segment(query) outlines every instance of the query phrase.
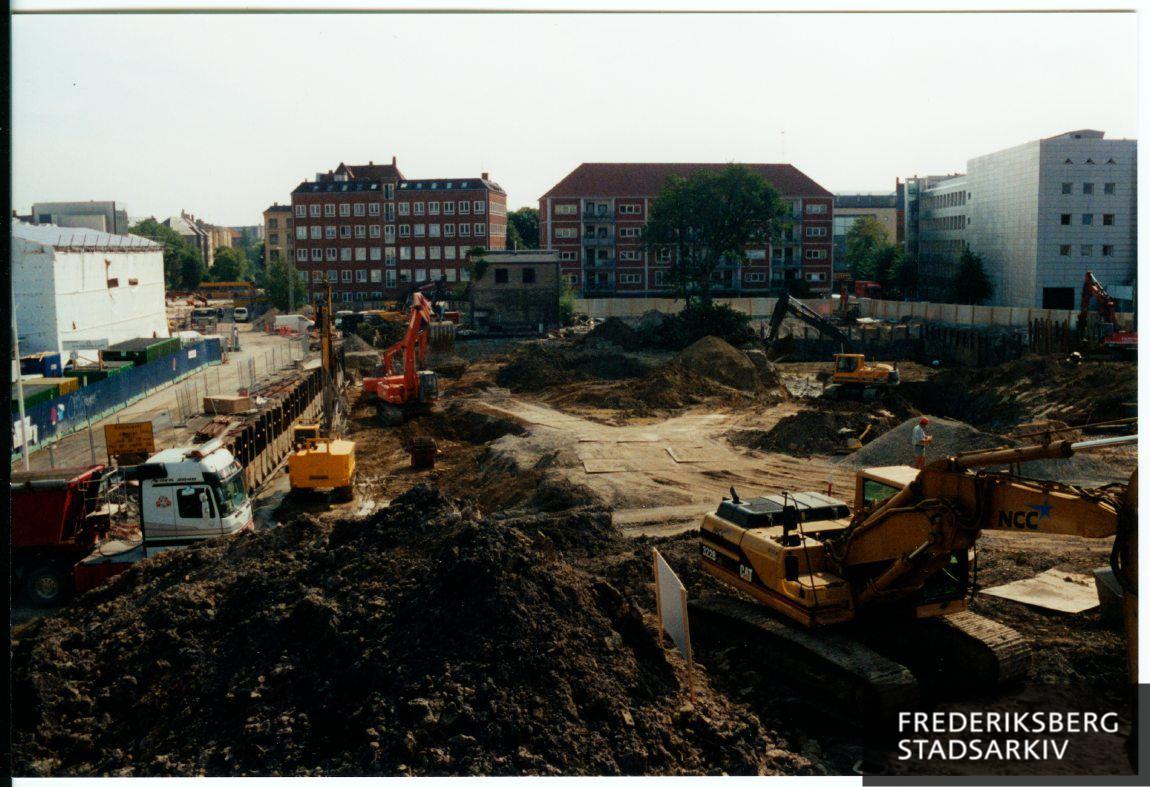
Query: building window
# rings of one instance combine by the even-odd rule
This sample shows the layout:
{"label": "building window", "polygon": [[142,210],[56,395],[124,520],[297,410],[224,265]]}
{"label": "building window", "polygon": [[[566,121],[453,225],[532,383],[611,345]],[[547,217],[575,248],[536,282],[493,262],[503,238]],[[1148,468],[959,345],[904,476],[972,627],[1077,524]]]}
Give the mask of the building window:
{"label": "building window", "polygon": [[355,250],[355,261],[367,261],[367,251],[366,247],[357,247]]}
{"label": "building window", "polygon": [[369,225],[369,237],[374,238],[379,238],[381,234],[381,230],[380,225],[374,224]]}
{"label": "building window", "polygon": [[368,203],[368,216],[380,216],[380,207],[379,203]]}
{"label": "building window", "polygon": [[398,212],[400,216],[406,216],[410,215],[410,203],[405,202],[398,203],[399,210]]}
{"label": "building window", "polygon": [[395,225],[385,225],[384,230],[384,234],[386,242],[394,242],[396,235],[395,229]]}
{"label": "building window", "polygon": [[337,229],[334,225],[330,225],[325,227],[325,238],[330,240],[336,238],[337,234]]}
{"label": "building window", "polygon": [[1062,226],[1070,225],[1071,221],[1071,214],[1060,214],[1060,222]]}
{"label": "building window", "polygon": [[329,247],[325,249],[325,259],[328,261],[336,261],[338,256],[337,251],[334,247]]}
{"label": "building window", "polygon": [[827,227],[822,227],[808,226],[805,230],[806,237],[825,237],[827,234]]}
{"label": "building window", "polygon": [[471,227],[470,224],[464,223],[459,224],[459,235],[465,237],[470,235],[470,231]]}
{"label": "building window", "polygon": [[348,262],[352,260],[352,249],[349,247],[345,247],[340,249],[340,260],[343,261]]}
{"label": "building window", "polygon": [[621,215],[638,215],[641,211],[640,205],[634,204],[621,204],[618,209]]}
{"label": "building window", "polygon": [[745,274],[745,281],[748,283],[766,283],[766,272],[754,272]]}
{"label": "building window", "polygon": [[397,272],[394,270],[390,269],[386,271],[385,280],[385,286],[388,288],[396,288]]}
{"label": "building window", "polygon": [[310,231],[311,239],[316,240],[322,239],[323,235],[323,227],[319,225],[311,225]]}
{"label": "building window", "polygon": [[486,225],[482,223],[476,223],[474,226],[474,232],[475,236],[486,236]]}
{"label": "building window", "polygon": [[447,201],[443,203],[443,215],[455,215],[455,201]]}
{"label": "building window", "polygon": [[399,281],[403,284],[407,284],[411,282],[412,275],[410,270],[399,270]]}
{"label": "building window", "polygon": [[825,214],[827,211],[827,204],[819,203],[817,204],[806,204],[806,214]]}
{"label": "building window", "polygon": [[296,250],[296,260],[302,262],[306,262],[307,258],[307,250],[302,248]]}
{"label": "building window", "polygon": [[826,258],[827,252],[821,249],[807,249],[805,252],[805,258],[809,260],[820,260]]}
{"label": "building window", "polygon": [[294,206],[295,217],[300,218],[305,218],[307,214],[307,206],[303,204],[298,204]]}
{"label": "building window", "polygon": [[425,207],[423,202],[417,202],[413,204],[413,210],[415,216],[424,216]]}
{"label": "building window", "polygon": [[640,259],[639,252],[630,250],[619,251],[619,259],[625,261],[637,261]]}
{"label": "building window", "polygon": [[554,215],[573,215],[577,214],[577,206],[573,204],[561,204],[554,206]]}
{"label": "building window", "polygon": [[429,237],[436,238],[441,236],[440,224],[429,224]]}
{"label": "building window", "polygon": [[467,200],[463,200],[459,202],[459,214],[470,214],[470,204]]}
{"label": "building window", "polygon": [[427,255],[426,252],[427,252],[426,247],[420,246],[414,248],[414,252],[415,260],[425,260]]}
{"label": "building window", "polygon": [[1102,245],[1101,254],[1105,257],[1109,257],[1113,256],[1114,249],[1114,245]]}
{"label": "building window", "polygon": [[1087,226],[1092,225],[1093,214],[1082,214],[1081,218],[1081,222],[1083,226]]}
{"label": "building window", "polygon": [[322,283],[324,279],[324,271],[317,269],[312,271],[312,283]]}
{"label": "building window", "polygon": [[339,227],[339,232],[340,238],[345,239],[350,239],[352,236],[352,227],[348,225],[343,225]]}
{"label": "building window", "polygon": [[392,266],[396,264],[396,247],[387,247],[385,250],[385,260],[387,265]]}
{"label": "building window", "polygon": [[1110,182],[1104,184],[1104,194],[1111,195],[1116,194],[1116,183]]}
{"label": "building window", "polygon": [[324,203],[324,217],[334,217],[336,214],[336,207],[334,203]]}
{"label": "building window", "polygon": [[1080,245],[1080,256],[1087,257],[1093,256],[1093,245]]}
{"label": "building window", "polygon": [[334,269],[327,269],[327,282],[334,283],[338,282],[338,271]]}
{"label": "building window", "polygon": [[321,205],[318,203],[314,203],[309,206],[309,215],[313,218],[319,218],[321,214]]}
{"label": "building window", "polygon": [[341,203],[339,206],[339,217],[350,217],[351,213],[351,205],[348,203]]}
{"label": "building window", "polygon": [[415,269],[415,282],[423,282],[427,280],[427,269]]}
{"label": "building window", "polygon": [[311,257],[312,261],[323,261],[323,250],[319,248],[311,248]]}
{"label": "building window", "polygon": [[806,280],[810,282],[821,282],[826,280],[826,274],[821,272],[817,272],[815,273],[806,273],[805,276]]}
{"label": "building window", "polygon": [[389,183],[384,185],[384,195],[386,199],[394,199],[394,192],[395,188],[394,184]]}
{"label": "building window", "polygon": [[1089,182],[1084,182],[1082,185],[1082,193],[1086,195],[1090,195],[1094,193],[1093,187],[1093,183]]}
{"label": "building window", "polygon": [[350,302],[353,298],[353,293],[349,291],[345,291],[341,293],[341,300],[345,302]]}
{"label": "building window", "polygon": [[365,203],[355,203],[353,207],[353,214],[358,217],[361,217],[365,215]]}
{"label": "building window", "polygon": [[1105,226],[1113,226],[1115,222],[1115,214],[1102,214],[1102,224]]}
{"label": "building window", "polygon": [[385,211],[384,215],[385,221],[391,222],[395,220],[395,205],[389,202],[385,207]]}
{"label": "building window", "polygon": [[559,260],[564,261],[574,261],[578,259],[578,253],[573,251],[560,251],[558,254]]}
{"label": "building window", "polygon": [[410,237],[411,233],[411,226],[407,224],[402,224],[404,225],[399,225],[399,236],[402,238]]}
{"label": "building window", "polygon": [[357,283],[367,283],[367,269],[359,269],[355,271],[355,279]]}
{"label": "building window", "polygon": [[439,215],[440,209],[440,202],[428,202],[428,215],[436,216]]}
{"label": "building window", "polygon": [[382,249],[379,247],[370,247],[370,259],[373,261],[380,261],[382,258]]}
{"label": "building window", "polygon": [[1059,246],[1059,250],[1060,256],[1071,256],[1071,244],[1063,244]]}
{"label": "building window", "polygon": [[414,237],[424,237],[426,234],[426,224],[414,224]]}
{"label": "building window", "polygon": [[364,238],[366,235],[366,230],[365,225],[359,224],[361,225],[355,225],[355,238]]}
{"label": "building window", "polygon": [[474,214],[484,214],[486,211],[486,205],[484,201],[480,200],[476,200],[474,203]]}
{"label": "building window", "polygon": [[1072,183],[1065,182],[1061,184],[1061,194],[1066,195],[1072,194]]}
{"label": "building window", "polygon": [[296,240],[306,240],[307,236],[307,228],[304,224],[296,227]]}
{"label": "building window", "polygon": [[635,227],[619,227],[619,236],[622,238],[638,238],[641,233],[641,228]]}
{"label": "building window", "polygon": [[508,268],[497,268],[494,272],[494,282],[497,284],[504,284],[508,283]]}
{"label": "building window", "polygon": [[660,262],[670,262],[672,257],[671,248],[662,248],[658,250],[656,258]]}
{"label": "building window", "polygon": [[444,249],[444,258],[447,260],[456,260],[456,246],[445,246]]}
{"label": "building window", "polygon": [[536,281],[535,268],[522,268],[522,283],[527,284],[534,284]]}
{"label": "building window", "polygon": [[352,271],[349,269],[343,269],[340,271],[341,279],[341,283],[352,283]]}
{"label": "building window", "polygon": [[381,283],[382,281],[382,271],[379,269],[374,269],[370,271],[371,282],[374,284]]}
{"label": "building window", "polygon": [[569,227],[556,227],[554,230],[554,236],[557,238],[575,238],[578,234],[578,229]]}
{"label": "building window", "polygon": [[443,227],[443,232],[445,237],[455,237],[455,224],[444,224]]}
{"label": "building window", "polygon": [[620,273],[618,276],[618,280],[620,284],[641,284],[642,280],[642,274],[632,273]]}

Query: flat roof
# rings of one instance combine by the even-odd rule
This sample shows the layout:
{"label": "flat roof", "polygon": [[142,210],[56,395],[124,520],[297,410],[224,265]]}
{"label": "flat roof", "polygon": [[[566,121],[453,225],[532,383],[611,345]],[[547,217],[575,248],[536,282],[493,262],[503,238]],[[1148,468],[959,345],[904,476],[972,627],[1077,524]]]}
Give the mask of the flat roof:
{"label": "flat roof", "polygon": [[144,237],[132,235],[119,235],[82,228],[61,227],[50,224],[33,225],[13,219],[11,226],[13,238],[17,238],[52,248],[66,248],[121,249],[125,251],[159,251],[163,248],[161,244]]}

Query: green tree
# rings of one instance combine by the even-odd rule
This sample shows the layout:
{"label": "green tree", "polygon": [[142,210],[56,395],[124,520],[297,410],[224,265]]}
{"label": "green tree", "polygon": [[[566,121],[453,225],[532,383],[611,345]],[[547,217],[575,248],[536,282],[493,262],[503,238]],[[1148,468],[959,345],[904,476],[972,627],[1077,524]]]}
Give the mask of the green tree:
{"label": "green tree", "polygon": [[163,245],[165,284],[167,289],[194,289],[202,279],[203,269],[199,251],[176,231],[150,217],[139,222],[129,229],[130,233],[151,239]]}
{"label": "green tree", "polygon": [[981,256],[965,249],[960,259],[959,267],[954,285],[954,298],[956,302],[964,304],[979,304],[990,298],[993,293],[993,285],[987,273]]}
{"label": "green tree", "polygon": [[918,291],[918,268],[917,261],[907,255],[900,249],[898,258],[892,269],[891,278],[889,285],[893,295],[904,298],[909,297]]}
{"label": "green tree", "polygon": [[518,210],[508,213],[508,247],[518,249],[539,249],[539,213],[536,208],[525,207]]}
{"label": "green tree", "polygon": [[213,282],[249,280],[251,277],[248,260],[241,248],[220,248],[215,251],[213,264],[208,273]]}
{"label": "green tree", "polygon": [[294,271],[296,279],[293,291],[292,303],[289,303],[289,284],[291,272],[287,261],[281,259],[268,265],[262,278],[262,285],[268,298],[277,309],[286,312],[292,312],[307,301],[307,280],[298,270]]}
{"label": "green tree", "polygon": [[710,307],[714,273],[723,265],[745,261],[745,249],[750,244],[763,244],[780,235],[789,211],[777,191],[758,174],[743,166],[732,164],[720,171],[700,170],[686,178],[671,176],[652,205],[644,236],[647,246],[658,254],[671,254],[670,283],[689,305],[695,297],[706,307]]}
{"label": "green tree", "polygon": [[856,220],[848,231],[845,240],[845,259],[854,280],[880,280],[876,275],[876,256],[879,250],[890,245],[886,231],[878,220],[872,216],[863,216]]}

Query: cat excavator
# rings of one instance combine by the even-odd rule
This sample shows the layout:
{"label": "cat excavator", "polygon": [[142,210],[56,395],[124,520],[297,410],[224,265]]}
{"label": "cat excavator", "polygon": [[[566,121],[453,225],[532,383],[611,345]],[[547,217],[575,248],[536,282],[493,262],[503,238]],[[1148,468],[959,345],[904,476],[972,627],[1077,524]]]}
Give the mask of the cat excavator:
{"label": "cat excavator", "polygon": [[1093,489],[1021,476],[1017,470],[1028,461],[1065,459],[1083,451],[1136,442],[1136,435],[1077,442],[1062,440],[1036,445],[960,453],[935,461],[921,470],[903,466],[862,469],[856,475],[853,506],[816,491],[742,499],[735,492],[702,521],[699,537],[702,569],[753,602],[722,593],[691,602],[692,622],[750,633],[771,645],[772,653],[810,683],[830,692],[835,704],[858,717],[914,708],[920,697],[920,679],[932,685],[963,682],[981,689],[1022,679],[1028,669],[1029,645],[1017,631],[967,610],[976,571],[975,548],[982,531],[998,530],[1037,535],[1067,535],[1094,538],[1116,537],[1110,565],[1123,589],[1129,655],[1136,670],[1136,480]]}

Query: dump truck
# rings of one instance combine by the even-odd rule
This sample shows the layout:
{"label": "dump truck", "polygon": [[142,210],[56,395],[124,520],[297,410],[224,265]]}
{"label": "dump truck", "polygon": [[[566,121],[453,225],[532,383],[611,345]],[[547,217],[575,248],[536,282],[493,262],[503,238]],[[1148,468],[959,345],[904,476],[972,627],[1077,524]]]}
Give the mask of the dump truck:
{"label": "dump truck", "polygon": [[[218,440],[203,445],[162,450],[142,464],[114,469],[101,465],[79,468],[16,472],[11,477],[13,578],[33,605],[44,607],[60,604],[73,593],[88,590],[149,555],[247,529],[253,526],[252,509],[238,461]],[[139,518],[135,523],[122,522],[124,507],[112,503],[111,488],[124,484],[138,492]],[[139,538],[109,538],[114,524],[138,525]]]}
{"label": "dump truck", "polygon": [[893,712],[913,707],[919,700],[920,678],[987,689],[1023,678],[1029,663],[1029,644],[1015,630],[967,610],[974,579],[975,547],[983,530],[1001,530],[1023,534],[1116,538],[1112,560],[1115,575],[1132,596],[1136,586],[1131,570],[1136,534],[1136,481],[1095,489],[1024,477],[1013,469],[1031,460],[1067,458],[1081,451],[1131,442],[1134,436],[962,453],[941,459],[920,470],[904,466],[861,469],[857,474],[852,505],[819,492],[798,492],[741,500],[736,490],[703,520],[698,536],[702,569],[752,601],[720,593],[692,602],[693,619],[733,627],[769,643],[782,661],[789,653],[806,685],[831,692],[850,714]]}

